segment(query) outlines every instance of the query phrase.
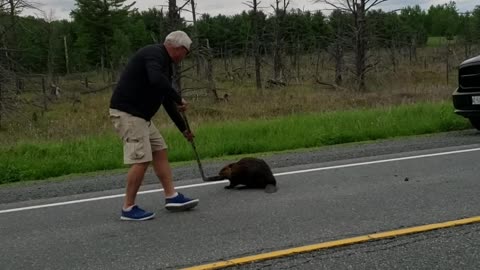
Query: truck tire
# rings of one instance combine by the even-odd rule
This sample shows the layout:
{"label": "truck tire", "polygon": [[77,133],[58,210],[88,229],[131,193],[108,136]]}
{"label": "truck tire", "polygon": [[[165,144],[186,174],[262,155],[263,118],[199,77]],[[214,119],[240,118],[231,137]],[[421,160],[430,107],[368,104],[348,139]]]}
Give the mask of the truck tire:
{"label": "truck tire", "polygon": [[469,118],[470,122],[474,128],[477,128],[475,129],[480,130],[480,118]]}

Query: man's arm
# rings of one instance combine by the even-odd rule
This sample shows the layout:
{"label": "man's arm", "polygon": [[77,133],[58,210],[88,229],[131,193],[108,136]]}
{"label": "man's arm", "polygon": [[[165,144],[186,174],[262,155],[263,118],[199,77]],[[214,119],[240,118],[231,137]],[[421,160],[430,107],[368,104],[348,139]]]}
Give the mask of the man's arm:
{"label": "man's arm", "polygon": [[149,81],[154,87],[160,91],[164,91],[168,99],[172,100],[178,104],[182,104],[182,100],[181,97],[175,89],[171,86],[170,82],[164,73],[164,69],[170,67],[163,67],[162,64],[164,62],[161,56],[155,55],[150,53],[145,56],[146,64],[146,68],[148,75]]}
{"label": "man's arm", "polygon": [[184,133],[187,129],[185,122],[178,109],[174,101],[168,98],[165,98],[163,104],[166,111],[169,116],[175,124],[180,131],[180,132]]}

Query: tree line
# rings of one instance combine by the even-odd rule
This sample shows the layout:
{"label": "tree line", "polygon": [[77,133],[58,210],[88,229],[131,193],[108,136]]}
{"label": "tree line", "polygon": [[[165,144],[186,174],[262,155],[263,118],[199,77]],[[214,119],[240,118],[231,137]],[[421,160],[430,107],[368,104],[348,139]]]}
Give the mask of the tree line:
{"label": "tree line", "polygon": [[[43,18],[22,16],[22,11],[27,3],[22,1],[0,0],[0,46],[2,67],[22,73],[48,73],[63,74],[71,72],[81,72],[104,68],[113,69],[123,64],[132,52],[147,44],[161,41],[168,32],[170,19],[168,10],[154,8],[144,11],[137,10],[133,4],[127,5],[124,0],[76,0],[75,8],[71,13],[71,20],[59,20],[51,13],[44,13]],[[288,9],[288,1],[276,0],[270,10],[252,10],[231,16],[201,14],[196,20],[195,24],[181,20],[176,26],[185,31],[197,40],[208,40],[210,46],[216,56],[227,53],[235,55],[243,55],[256,46],[259,54],[276,54],[270,51],[280,48],[284,54],[300,53],[331,49],[348,50],[354,33],[350,30],[355,27],[355,15],[339,8],[328,15],[321,11],[304,11],[296,9]],[[460,13],[454,1],[446,4],[432,6],[427,10],[423,10],[418,6],[409,6],[395,12],[387,12],[380,9],[370,9],[365,14],[365,26],[362,30],[370,48],[408,47],[414,49],[425,45],[429,36],[440,36],[462,40],[466,45],[478,43],[480,39],[480,5],[470,12]]]}

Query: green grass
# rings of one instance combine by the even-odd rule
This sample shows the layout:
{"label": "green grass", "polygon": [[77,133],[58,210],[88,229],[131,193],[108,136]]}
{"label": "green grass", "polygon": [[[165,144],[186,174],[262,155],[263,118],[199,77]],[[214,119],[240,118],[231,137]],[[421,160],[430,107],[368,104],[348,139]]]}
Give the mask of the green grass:
{"label": "green grass", "polygon": [[439,47],[445,47],[446,44],[448,40],[447,41],[447,37],[439,36],[435,37],[429,37],[427,41],[427,46],[430,47],[434,47],[432,48]]}
{"label": "green grass", "polygon": [[[202,159],[226,156],[289,150],[396,137],[434,133],[469,128],[469,124],[465,119],[454,114],[450,101],[436,104],[429,103],[399,106],[390,108],[307,114],[262,120],[213,123],[207,123],[195,129],[197,149]],[[0,184],[29,180],[37,180],[71,174],[123,168],[122,159],[122,148],[120,140],[114,134],[106,134],[101,136],[89,137],[72,141],[23,143],[9,147],[2,147],[0,154]],[[176,129],[171,128],[162,131],[170,150],[169,153],[171,162],[187,161],[195,159],[191,147]]]}

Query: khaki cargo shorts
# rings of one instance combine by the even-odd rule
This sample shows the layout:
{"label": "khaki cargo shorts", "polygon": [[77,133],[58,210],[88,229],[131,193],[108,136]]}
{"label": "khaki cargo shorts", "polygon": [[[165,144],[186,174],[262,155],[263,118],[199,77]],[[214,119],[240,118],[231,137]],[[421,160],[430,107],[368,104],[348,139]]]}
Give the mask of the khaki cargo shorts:
{"label": "khaki cargo shorts", "polygon": [[127,113],[114,109],[109,108],[109,115],[117,134],[123,139],[124,164],[128,164],[143,163],[152,161],[152,152],[159,151],[168,148],[163,138],[158,130],[153,123]]}

